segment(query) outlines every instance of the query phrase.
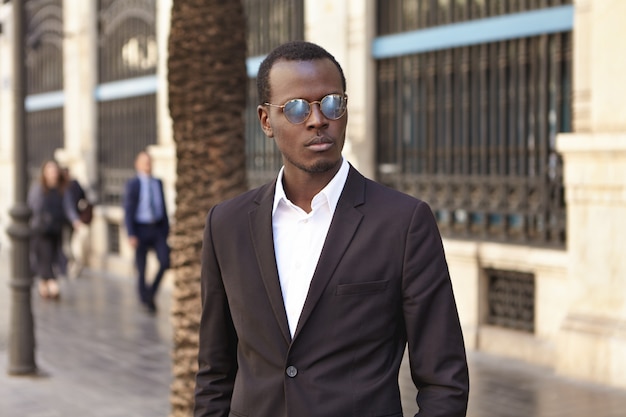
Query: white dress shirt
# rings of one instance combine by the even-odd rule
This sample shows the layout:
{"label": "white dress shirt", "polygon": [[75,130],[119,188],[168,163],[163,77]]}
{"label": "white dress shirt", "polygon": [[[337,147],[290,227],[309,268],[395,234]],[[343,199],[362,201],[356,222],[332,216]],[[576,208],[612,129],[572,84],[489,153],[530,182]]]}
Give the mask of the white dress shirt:
{"label": "white dress shirt", "polygon": [[276,260],[285,308],[292,338],[297,327],[298,322],[309,288],[314,273],[339,199],[347,179],[349,168],[348,162],[344,158],[340,169],[327,186],[314,196],[311,203],[312,211],[307,213],[287,199],[282,183],[284,166],[280,171],[278,175],[272,214],[274,245]]}
{"label": "white dress shirt", "polygon": [[162,202],[160,196],[160,189],[157,180],[151,176],[140,173],[137,174],[140,182],[139,199],[135,219],[138,223],[149,224],[161,220],[163,216],[163,211]]}

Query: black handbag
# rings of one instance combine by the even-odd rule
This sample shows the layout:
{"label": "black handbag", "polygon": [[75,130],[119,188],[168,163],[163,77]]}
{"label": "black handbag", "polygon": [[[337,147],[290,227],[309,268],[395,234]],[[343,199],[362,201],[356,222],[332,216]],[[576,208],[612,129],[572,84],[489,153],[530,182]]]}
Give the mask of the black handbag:
{"label": "black handbag", "polygon": [[77,209],[79,216],[81,222],[85,224],[90,224],[93,218],[93,205],[85,198],[81,198],[77,204]]}

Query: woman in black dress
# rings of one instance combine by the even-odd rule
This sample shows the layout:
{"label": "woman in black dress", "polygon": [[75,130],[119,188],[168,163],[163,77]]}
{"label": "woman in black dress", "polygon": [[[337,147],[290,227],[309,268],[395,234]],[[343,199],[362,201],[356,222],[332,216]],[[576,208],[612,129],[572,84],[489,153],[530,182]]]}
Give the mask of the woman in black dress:
{"label": "woman in black dress", "polygon": [[51,298],[55,299],[59,297],[59,288],[56,275],[59,268],[59,254],[62,243],[62,228],[65,221],[63,202],[64,185],[60,167],[55,160],[47,160],[42,165],[38,181],[34,183],[29,191],[28,204],[32,211],[31,228],[33,233],[31,242],[32,246],[32,262],[34,271],[39,278],[38,289],[40,295],[44,298]]}

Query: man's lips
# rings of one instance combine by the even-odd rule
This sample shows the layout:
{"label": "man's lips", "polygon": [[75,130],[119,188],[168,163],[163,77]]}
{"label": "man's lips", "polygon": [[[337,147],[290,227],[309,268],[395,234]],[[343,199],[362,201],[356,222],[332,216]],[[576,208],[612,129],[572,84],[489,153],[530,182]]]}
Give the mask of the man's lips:
{"label": "man's lips", "polygon": [[305,146],[310,149],[314,151],[318,151],[319,152],[327,150],[334,145],[334,141],[327,137],[315,137],[306,144]]}

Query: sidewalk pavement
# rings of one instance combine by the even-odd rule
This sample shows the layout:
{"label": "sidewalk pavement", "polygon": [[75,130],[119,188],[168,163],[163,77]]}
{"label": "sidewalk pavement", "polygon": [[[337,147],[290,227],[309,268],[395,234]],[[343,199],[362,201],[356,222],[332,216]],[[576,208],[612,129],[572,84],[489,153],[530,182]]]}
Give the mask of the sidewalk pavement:
{"label": "sidewalk pavement", "polygon": [[[168,287],[163,288],[157,299],[159,310],[155,316],[146,313],[136,302],[134,279],[89,271],[75,281],[61,280],[62,299],[55,301],[42,300],[33,290],[33,306],[36,342],[36,359],[40,376],[8,376],[7,340],[10,305],[9,271],[7,255],[0,253],[0,307],[0,417],[167,417],[170,411],[169,388],[172,379],[170,359],[172,332],[169,314],[171,293]],[[471,390],[468,417],[626,417],[626,391],[558,377],[550,370],[516,361],[475,352],[469,352]],[[412,416],[416,412],[415,395],[407,370],[404,366],[400,376],[405,416]]]}

